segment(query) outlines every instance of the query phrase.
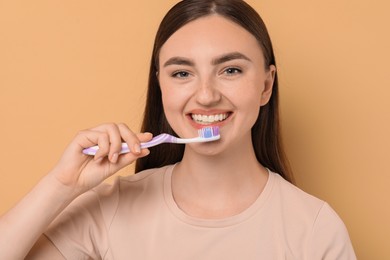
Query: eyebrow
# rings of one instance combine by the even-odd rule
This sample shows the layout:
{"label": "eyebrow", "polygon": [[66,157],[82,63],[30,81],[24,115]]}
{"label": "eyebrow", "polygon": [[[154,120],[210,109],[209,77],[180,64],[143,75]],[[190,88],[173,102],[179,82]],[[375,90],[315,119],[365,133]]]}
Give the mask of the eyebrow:
{"label": "eyebrow", "polygon": [[182,57],[173,57],[169,59],[164,63],[163,67],[166,67],[172,65],[180,65],[193,66],[195,65],[194,62],[189,59]]}
{"label": "eyebrow", "polygon": [[[239,52],[234,52],[230,53],[224,54],[212,60],[211,64],[214,65],[218,65],[232,60],[241,59],[246,60],[251,62],[251,59],[249,58],[245,55]],[[180,65],[191,66],[195,66],[195,62],[191,60],[183,57],[172,57],[165,62],[163,66],[166,67],[172,65]]]}
{"label": "eyebrow", "polygon": [[218,65],[232,60],[241,59],[249,61],[251,61],[252,60],[245,55],[239,52],[231,52],[233,53],[228,53],[216,58],[212,60],[212,65]]}

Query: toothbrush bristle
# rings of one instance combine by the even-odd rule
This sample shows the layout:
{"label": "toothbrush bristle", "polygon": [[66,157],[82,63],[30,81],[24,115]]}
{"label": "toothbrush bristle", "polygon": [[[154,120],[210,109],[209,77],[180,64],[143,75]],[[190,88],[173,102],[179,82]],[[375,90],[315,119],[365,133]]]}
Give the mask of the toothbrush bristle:
{"label": "toothbrush bristle", "polygon": [[215,126],[211,127],[207,127],[203,128],[198,131],[199,133],[199,137],[205,138],[209,138],[214,137],[219,135],[219,127]]}
{"label": "toothbrush bristle", "polygon": [[216,127],[212,127],[214,137],[215,136],[220,135],[219,131],[219,127],[217,125]]}

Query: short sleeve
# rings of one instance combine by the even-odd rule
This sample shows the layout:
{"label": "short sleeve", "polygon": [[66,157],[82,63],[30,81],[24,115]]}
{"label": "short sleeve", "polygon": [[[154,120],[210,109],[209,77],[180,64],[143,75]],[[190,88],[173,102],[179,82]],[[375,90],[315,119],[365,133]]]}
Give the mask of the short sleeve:
{"label": "short sleeve", "polygon": [[314,224],[311,236],[308,243],[308,255],[307,259],[314,260],[320,259],[323,260],[355,260],[356,258],[346,227],[335,211],[325,202],[323,206],[320,210]]}
{"label": "short sleeve", "polygon": [[68,206],[53,222],[45,233],[48,238],[58,249],[66,259],[102,259],[108,247],[107,236],[107,220],[104,218],[107,213],[103,214],[101,206],[101,199],[95,191],[89,191],[79,197]]}

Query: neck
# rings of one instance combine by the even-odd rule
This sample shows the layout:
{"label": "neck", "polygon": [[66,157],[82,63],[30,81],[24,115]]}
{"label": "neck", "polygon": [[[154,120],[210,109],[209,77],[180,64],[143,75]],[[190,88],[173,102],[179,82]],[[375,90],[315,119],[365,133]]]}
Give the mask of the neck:
{"label": "neck", "polygon": [[237,177],[243,180],[267,172],[263,166],[258,162],[255,153],[252,143],[251,138],[243,138],[240,142],[225,150],[214,154],[212,150],[208,152],[207,148],[201,150],[191,146],[186,146],[182,161],[178,167],[178,171],[193,179],[196,179],[203,182],[202,185],[204,185],[208,182],[216,179],[223,182],[229,182],[232,180],[236,181]]}
{"label": "neck", "polygon": [[257,160],[252,145],[242,145],[239,149],[235,149],[215,155],[206,155],[198,153],[190,147],[186,147],[182,162],[175,167],[172,181],[173,193],[176,201],[181,208],[189,214],[195,216],[215,218],[222,217],[235,214],[247,208],[258,197],[266,183],[268,176],[267,171]]}

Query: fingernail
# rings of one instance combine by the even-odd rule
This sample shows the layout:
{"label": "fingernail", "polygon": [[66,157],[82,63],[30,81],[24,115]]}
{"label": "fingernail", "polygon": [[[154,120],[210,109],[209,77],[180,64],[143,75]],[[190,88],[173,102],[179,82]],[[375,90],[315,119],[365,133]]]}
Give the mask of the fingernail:
{"label": "fingernail", "polygon": [[111,161],[112,163],[116,163],[118,159],[118,153],[114,153],[111,157]]}
{"label": "fingernail", "polygon": [[135,144],[134,147],[134,152],[138,154],[141,152],[141,149],[139,144]]}

